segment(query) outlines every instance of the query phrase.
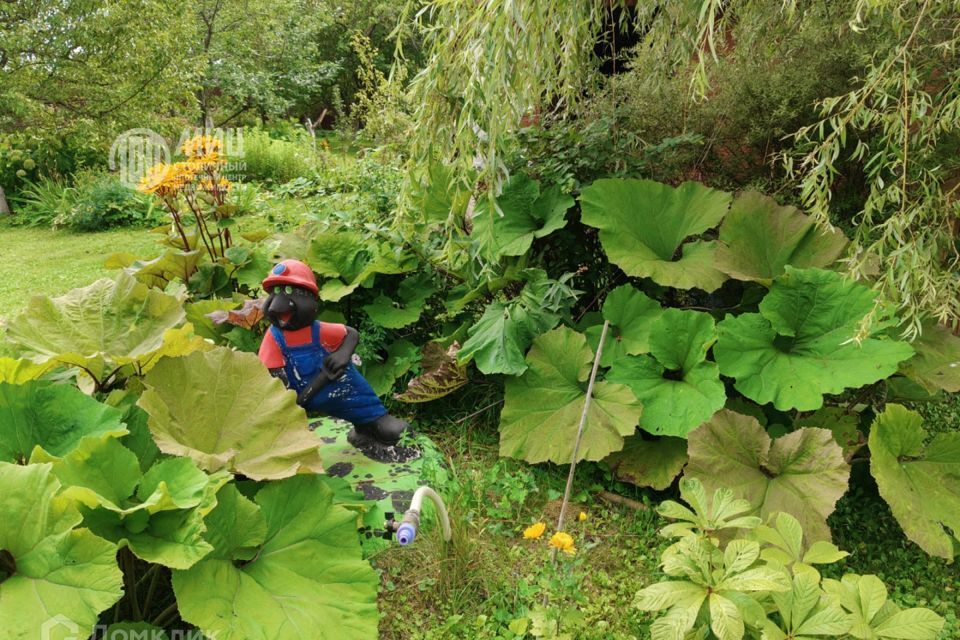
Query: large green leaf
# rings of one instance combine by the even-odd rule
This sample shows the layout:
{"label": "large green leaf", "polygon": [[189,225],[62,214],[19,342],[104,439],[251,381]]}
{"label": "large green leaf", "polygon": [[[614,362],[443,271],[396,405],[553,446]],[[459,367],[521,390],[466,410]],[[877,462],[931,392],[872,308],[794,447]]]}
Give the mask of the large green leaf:
{"label": "large green leaf", "polygon": [[952,393],[960,393],[960,339],[947,328],[933,323],[928,323],[924,325],[922,334],[911,345],[916,352],[915,356],[901,365],[901,372],[919,383],[930,393],[942,390]]}
{"label": "large green leaf", "polygon": [[834,263],[846,247],[848,241],[839,230],[819,229],[810,218],[792,206],[780,206],[771,198],[754,191],[747,191],[734,201],[720,228],[719,244],[716,251],[717,267],[730,276],[742,280],[750,280],[767,284],[783,273],[786,265],[798,267],[826,267]]}
{"label": "large green leaf", "polygon": [[643,487],[649,486],[657,490],[663,490],[670,486],[673,480],[681,471],[687,460],[687,444],[683,438],[665,437],[654,440],[645,440],[640,432],[626,438],[623,449],[608,456],[606,460],[617,479]]}
{"label": "large green leaf", "polygon": [[56,362],[47,362],[38,364],[26,359],[0,356],[0,382],[16,384],[22,384],[29,381],[37,379],[56,367]]}
{"label": "large green leaf", "polygon": [[[594,356],[583,335],[565,327],[560,327],[537,338],[526,359],[529,368],[521,377],[507,379],[500,425],[500,454],[533,462],[549,461],[567,464],[571,459],[576,435],[586,396],[586,384]],[[626,386],[607,382],[598,382],[595,388],[578,456],[580,460],[598,460],[624,447],[624,437],[633,433],[641,412],[641,405]]]}
{"label": "large green leaf", "polygon": [[652,434],[684,437],[725,405],[726,396],[717,365],[706,360],[706,354],[716,338],[715,325],[712,317],[705,313],[668,308],[650,323],[649,345],[651,353],[647,355],[623,356],[614,363],[606,379],[610,381],[627,385],[643,404],[644,409],[639,426]]}
{"label": "large green leaf", "polygon": [[148,260],[139,260],[132,254],[126,253],[114,254],[108,259],[106,264],[108,268],[116,267],[123,268],[125,272],[147,285],[162,290],[171,282],[178,279],[185,284],[196,271],[206,254],[200,250],[186,251],[169,248],[156,258]]}
{"label": "large green leaf", "polygon": [[553,186],[540,193],[540,183],[519,172],[510,177],[504,185],[501,193],[496,199],[496,207],[486,198],[482,198],[477,202],[472,219],[473,225],[472,236],[478,240],[480,254],[492,262],[503,256],[521,256],[528,252],[534,239],[544,237],[566,225],[565,213],[574,203],[573,198],[560,192],[559,187]]}
{"label": "large green leaf", "polygon": [[[207,516],[207,540],[215,547],[211,555],[188,570],[173,572],[173,584],[182,617],[208,634],[221,640],[285,640],[305,634],[318,640],[371,640],[377,637],[376,597],[379,580],[371,566],[361,559],[355,513],[334,504],[332,491],[319,477],[301,476],[268,485],[256,495],[256,505],[242,496],[231,485],[223,488],[217,507]],[[210,595],[215,584],[216,598]]]}
{"label": "large green leaf", "polygon": [[[69,498],[57,496],[60,485],[52,475],[49,465],[41,464],[22,466],[0,462],[0,558],[0,626],[3,637],[12,640],[34,640],[41,638],[64,640],[85,636],[91,632],[99,614],[120,599],[122,576],[115,559],[117,546],[85,530],[74,528],[81,523],[81,516]],[[41,635],[44,629],[50,630],[47,636]]]}
{"label": "large green leaf", "polygon": [[405,339],[398,339],[387,347],[387,354],[383,362],[364,362],[363,374],[378,396],[389,393],[397,379],[408,372],[420,359],[420,354],[416,345]]}
{"label": "large green leaf", "polygon": [[715,242],[699,241],[683,244],[686,238],[700,234],[720,223],[730,203],[730,194],[709,188],[695,182],[686,182],[675,188],[649,180],[625,179],[600,179],[584,189],[581,196],[582,222],[600,230],[600,239],[609,259],[630,276],[651,278],[658,284],[686,289],[695,287],[708,291],[716,290],[728,277],[715,267]]}
{"label": "large green leaf", "polygon": [[578,293],[566,284],[568,276],[554,281],[541,269],[529,269],[522,272],[526,283],[518,296],[507,302],[494,301],[487,306],[483,315],[468,331],[469,337],[460,349],[458,357],[461,365],[474,361],[481,372],[488,374],[500,373],[517,376],[526,370],[527,365],[524,359],[524,353],[535,337],[555,327],[561,318],[561,313],[571,305]]}
{"label": "large green leaf", "polygon": [[[610,323],[607,337],[604,344],[601,360],[602,366],[609,366],[625,355],[637,355],[650,351],[649,341],[652,322],[658,317],[662,310],[658,302],[650,298],[630,285],[621,285],[610,292],[605,299],[602,310],[602,317]],[[586,328],[585,334],[591,347],[596,349],[602,329],[602,324]]]}
{"label": "large green leaf", "polygon": [[146,388],[138,403],[149,415],[149,426],[157,444],[163,452],[192,458],[200,468],[212,473],[224,469],[259,480],[283,478],[299,473],[321,473],[322,469],[316,440],[308,433],[306,414],[296,403],[296,394],[286,390],[280,380],[273,378],[255,355],[222,348],[161,361],[143,380]]}
{"label": "large green leaf", "polygon": [[320,285],[319,297],[325,301],[336,302],[350,294],[377,274],[398,274],[410,271],[416,266],[415,259],[402,251],[401,247],[367,240],[359,232],[343,229],[331,229],[311,239],[307,262],[318,273],[329,278]]}
{"label": "large green leaf", "polygon": [[952,560],[960,542],[960,432],[939,433],[924,447],[927,434],[922,427],[922,416],[899,405],[889,404],[873,423],[869,438],[871,457],[871,471],[876,480],[881,495],[887,502],[907,537],[928,553]]}
{"label": "large green leaf", "polygon": [[172,337],[183,338],[177,334],[166,335],[167,331],[183,322],[184,310],[177,299],[138,281],[123,271],[114,279],[101,279],[86,287],[75,289],[57,298],[32,297],[25,311],[10,322],[6,337],[23,347],[35,361],[55,360],[65,364],[83,367],[101,382],[112,368],[126,364],[153,362]]}
{"label": "large green leaf", "polygon": [[71,385],[60,385],[47,382],[33,381],[20,385],[0,383],[0,461],[21,463],[29,460],[34,451],[38,447],[55,456],[62,456],[73,450],[85,438],[93,436],[118,436],[127,433],[120,410],[98,402]]}
{"label": "large green leaf", "polygon": [[881,380],[896,372],[898,364],[914,353],[908,344],[879,337],[865,337],[858,343],[854,340],[860,323],[874,308],[875,293],[863,286],[843,279],[839,273],[817,269],[795,269],[788,266],[784,275],[777,278],[769,292],[760,304],[760,312],[727,317],[718,326],[719,337],[713,352],[721,373],[736,378],[735,387],[747,397],[761,404],[772,402],[777,409],[813,410],[822,407],[824,394],[837,394],[848,388],[855,388]]}
{"label": "large green leaf", "polygon": [[[818,572],[809,568],[792,576],[792,587],[790,591],[771,594],[781,625],[780,627],[769,620],[765,620],[765,638],[781,640],[787,638],[804,638],[812,640],[816,637],[826,636],[831,637],[844,635],[852,625],[852,621],[839,605],[826,599],[820,587],[820,577]],[[783,633],[781,626],[787,630],[789,636]]]}
{"label": "large green leaf", "polygon": [[398,300],[393,299],[381,293],[371,304],[364,305],[363,309],[372,321],[385,328],[392,329],[399,329],[414,323],[419,319],[427,300],[434,291],[429,279],[418,273],[402,281],[397,289]]}
{"label": "large green leaf", "polygon": [[142,475],[137,456],[113,438],[86,439],[75,451],[59,459],[38,456],[38,461],[50,461],[53,466],[53,471],[64,487],[63,494],[80,502],[85,525],[98,535],[121,546],[127,546],[141,559],[174,568],[189,568],[212,549],[200,536],[204,529],[203,518],[216,504],[215,493],[230,477],[224,471],[208,477],[189,458],[170,458],[156,463]]}
{"label": "large green leaf", "polygon": [[850,469],[830,431],[823,429],[803,428],[772,441],[765,431],[755,419],[722,409],[708,422],[688,435],[688,451],[690,461],[685,470],[685,477],[699,478],[708,490],[724,487],[731,489],[736,496],[748,500],[757,515],[765,519],[771,514],[780,511],[791,514],[799,521],[810,542],[830,539],[830,532],[825,519],[833,512],[837,501],[846,491]]}

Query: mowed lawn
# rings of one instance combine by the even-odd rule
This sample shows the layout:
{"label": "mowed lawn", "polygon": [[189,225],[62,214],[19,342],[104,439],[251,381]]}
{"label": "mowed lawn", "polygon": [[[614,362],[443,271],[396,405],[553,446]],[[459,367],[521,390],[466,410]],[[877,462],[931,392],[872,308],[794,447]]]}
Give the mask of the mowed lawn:
{"label": "mowed lawn", "polygon": [[146,229],[127,229],[93,233],[75,233],[44,228],[21,228],[0,226],[0,317],[10,317],[18,313],[26,304],[30,296],[39,294],[55,296],[77,287],[85,286],[102,277],[109,277],[115,272],[105,267],[104,262],[112,253],[127,252],[146,258],[155,256],[158,252],[157,238]]}

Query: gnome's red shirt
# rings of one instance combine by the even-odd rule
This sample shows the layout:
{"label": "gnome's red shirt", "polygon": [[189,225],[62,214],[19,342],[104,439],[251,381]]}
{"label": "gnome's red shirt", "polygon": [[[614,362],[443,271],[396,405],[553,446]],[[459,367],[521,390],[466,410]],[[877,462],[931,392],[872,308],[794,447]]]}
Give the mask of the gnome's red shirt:
{"label": "gnome's red shirt", "polygon": [[[271,330],[267,330],[257,355],[261,361],[268,369],[282,368],[284,364],[283,356]],[[343,324],[321,322],[319,331],[320,343],[328,352],[332,352],[339,348],[347,333],[347,327]],[[288,347],[301,346],[310,343],[312,335],[311,326],[292,331],[283,331],[283,337]]]}

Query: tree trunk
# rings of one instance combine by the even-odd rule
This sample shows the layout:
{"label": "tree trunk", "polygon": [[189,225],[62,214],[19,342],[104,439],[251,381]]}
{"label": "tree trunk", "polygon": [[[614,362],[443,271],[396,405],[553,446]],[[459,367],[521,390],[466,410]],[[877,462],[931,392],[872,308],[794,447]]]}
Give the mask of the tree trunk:
{"label": "tree trunk", "polygon": [[0,186],[0,216],[7,216],[11,214],[11,211],[7,202],[4,190],[2,186]]}

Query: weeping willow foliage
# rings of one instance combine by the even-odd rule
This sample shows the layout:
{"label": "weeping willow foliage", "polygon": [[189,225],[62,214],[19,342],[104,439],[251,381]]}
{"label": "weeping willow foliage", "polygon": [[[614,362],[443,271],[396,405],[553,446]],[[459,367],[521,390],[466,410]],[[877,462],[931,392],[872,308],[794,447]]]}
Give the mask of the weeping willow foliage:
{"label": "weeping willow foliage", "polygon": [[868,186],[856,220],[855,249],[844,265],[853,277],[870,282],[900,307],[906,336],[917,336],[924,318],[960,325],[957,187],[957,128],[960,123],[960,71],[956,51],[960,38],[960,0],[859,0],[852,4],[822,0],[681,0],[666,2],[615,0],[409,0],[406,11],[422,35],[428,55],[426,64],[408,87],[414,127],[409,134],[408,193],[430,179],[432,165],[443,164],[453,188],[497,194],[508,174],[507,161],[517,128],[539,117],[576,117],[602,84],[594,48],[627,14],[640,39],[632,54],[633,73],[648,73],[654,81],[688,77],[691,99],[709,100],[711,65],[729,52],[823,19],[824,13],[849,12],[850,28],[844,37],[868,37],[877,43],[861,77],[851,78],[849,91],[819,102],[817,119],[791,136],[792,149],[782,158],[804,204],[823,225],[832,222],[831,197],[847,177],[838,167],[842,164],[862,171]]}
{"label": "weeping willow foliage", "polygon": [[836,170],[837,161],[845,157],[861,165],[869,189],[855,228],[856,250],[846,260],[846,269],[856,278],[870,281],[901,308],[905,336],[918,336],[925,316],[956,326],[960,321],[960,256],[958,252],[960,165],[958,129],[960,125],[960,2],[935,0],[913,1],[859,0],[851,24],[856,30],[885,30],[885,47],[877,49],[864,75],[850,92],[826,99],[819,105],[820,119],[795,133],[796,151],[786,162],[800,179],[801,196],[806,207],[822,222],[830,221],[831,193],[843,176]]}

